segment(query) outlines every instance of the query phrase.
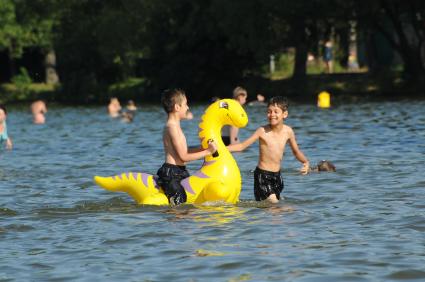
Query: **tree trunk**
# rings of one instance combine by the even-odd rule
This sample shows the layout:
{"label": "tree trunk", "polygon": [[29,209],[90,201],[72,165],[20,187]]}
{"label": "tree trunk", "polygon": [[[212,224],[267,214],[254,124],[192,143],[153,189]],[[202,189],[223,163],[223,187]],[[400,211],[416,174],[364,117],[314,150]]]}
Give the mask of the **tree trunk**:
{"label": "tree trunk", "polygon": [[297,35],[297,39],[295,43],[296,54],[295,55],[295,63],[294,68],[293,79],[304,79],[306,76],[306,70],[307,72],[306,66],[308,51],[307,41],[305,28],[306,28],[305,24],[302,20],[297,26],[295,31]]}
{"label": "tree trunk", "polygon": [[390,20],[394,28],[394,30],[398,38],[398,41],[394,40],[391,35],[381,26],[380,31],[384,34],[391,44],[400,55],[403,60],[406,73],[414,80],[424,75],[424,69],[422,66],[420,55],[420,38],[418,38],[419,44],[410,44],[406,34],[406,30],[403,26],[400,17],[395,13],[396,7],[392,7],[390,2],[386,1],[382,1],[382,6],[386,14]]}
{"label": "tree trunk", "polygon": [[13,54],[13,50],[12,47],[9,47],[8,52],[9,60],[9,64],[10,78],[13,78],[16,74],[16,64],[15,60],[12,55]]}
{"label": "tree trunk", "polygon": [[45,60],[46,84],[55,84],[59,83],[59,78],[56,69],[56,58],[55,51],[53,50],[49,50],[46,55]]}

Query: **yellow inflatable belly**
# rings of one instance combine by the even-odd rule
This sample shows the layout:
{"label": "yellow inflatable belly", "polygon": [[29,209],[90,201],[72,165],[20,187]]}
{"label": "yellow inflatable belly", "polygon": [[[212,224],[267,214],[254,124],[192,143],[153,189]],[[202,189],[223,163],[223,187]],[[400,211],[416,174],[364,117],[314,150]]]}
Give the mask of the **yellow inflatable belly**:
{"label": "yellow inflatable belly", "polygon": [[[215,102],[208,107],[205,112],[199,125],[199,136],[202,148],[207,148],[209,139],[215,140],[218,148],[218,157],[209,156],[205,157],[202,167],[195,173],[189,177],[182,180],[181,183],[185,190],[187,195],[187,203],[194,204],[199,204],[210,201],[222,201],[233,204],[238,202],[241,189],[241,180],[240,171],[235,160],[224,144],[221,137],[221,128],[225,125],[230,125],[238,127],[243,127],[247,125],[248,121],[247,114],[239,103],[232,99],[224,99]],[[162,189],[156,184],[155,177],[149,174],[138,172],[128,172],[120,175],[105,177],[95,176],[94,181],[100,186],[109,191],[114,191],[127,192],[138,204],[155,205],[168,205],[169,202]]]}

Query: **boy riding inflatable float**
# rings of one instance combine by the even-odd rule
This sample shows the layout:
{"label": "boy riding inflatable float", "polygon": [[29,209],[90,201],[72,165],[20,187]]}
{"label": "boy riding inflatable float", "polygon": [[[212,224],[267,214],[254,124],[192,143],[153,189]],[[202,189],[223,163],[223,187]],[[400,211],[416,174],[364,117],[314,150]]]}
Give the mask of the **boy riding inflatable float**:
{"label": "boy riding inflatable float", "polygon": [[[234,204],[238,202],[241,189],[241,180],[240,171],[235,160],[224,144],[221,137],[221,128],[225,125],[235,126],[240,128],[246,126],[248,122],[248,118],[246,112],[238,102],[232,99],[223,99],[215,102],[208,107],[205,112],[199,125],[199,136],[202,148],[207,148],[209,140],[215,140],[217,144],[217,154],[211,155],[204,158],[204,162],[201,168],[195,173],[189,177],[182,180],[181,183],[185,190],[187,195],[187,203],[192,204],[200,204],[211,201],[221,201]],[[169,205],[169,202],[161,187],[157,185],[154,176],[146,173],[136,173],[130,172],[115,176],[107,177],[94,176],[94,181],[100,186],[107,190],[116,192],[117,191],[128,193],[138,204],[151,205]]]}

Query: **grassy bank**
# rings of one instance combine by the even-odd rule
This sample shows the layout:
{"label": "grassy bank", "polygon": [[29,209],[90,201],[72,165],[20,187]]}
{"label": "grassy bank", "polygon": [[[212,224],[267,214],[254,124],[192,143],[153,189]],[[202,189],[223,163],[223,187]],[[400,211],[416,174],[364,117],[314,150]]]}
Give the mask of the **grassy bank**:
{"label": "grassy bank", "polygon": [[299,102],[310,103],[314,103],[319,92],[324,91],[328,91],[334,98],[342,100],[355,100],[363,99],[367,100],[382,99],[425,98],[425,80],[423,79],[415,82],[407,81],[400,72],[384,73],[374,75],[367,73],[362,73],[357,73],[314,74],[312,74],[301,80],[297,80],[289,78],[282,79],[252,78],[245,80],[244,84],[252,94],[260,93],[268,97],[278,95],[286,96]]}
{"label": "grassy bank", "polygon": [[[404,79],[401,72],[390,72],[373,75],[368,73],[340,73],[330,74],[308,74],[304,80],[295,80],[290,78],[286,78],[248,77],[240,82],[248,91],[250,95],[250,100],[255,98],[255,93],[260,93],[268,97],[279,95],[283,95],[302,103],[314,103],[319,92],[324,91],[330,92],[335,99],[356,100],[363,99],[367,100],[374,99],[382,99],[425,98],[425,79],[414,82]],[[50,102],[59,101],[66,101],[66,99],[58,99],[62,94],[59,87],[51,85],[39,83],[32,83],[25,89],[18,88],[13,84],[0,84],[0,103],[16,103],[27,102],[39,99],[43,99]],[[104,103],[111,96],[115,96],[124,101],[132,98],[138,102],[145,101],[149,101],[149,94],[144,89],[144,79],[133,78],[133,79],[110,86],[103,96],[93,103]],[[225,97],[224,93],[230,95],[231,89],[223,89],[222,93],[216,96]],[[206,102],[211,97],[205,97]]]}
{"label": "grassy bank", "polygon": [[29,84],[24,87],[20,87],[14,84],[10,83],[0,84],[0,103],[4,104],[13,103],[28,102],[40,99],[50,101],[54,101],[59,92],[58,87],[54,85],[42,83],[33,83]]}

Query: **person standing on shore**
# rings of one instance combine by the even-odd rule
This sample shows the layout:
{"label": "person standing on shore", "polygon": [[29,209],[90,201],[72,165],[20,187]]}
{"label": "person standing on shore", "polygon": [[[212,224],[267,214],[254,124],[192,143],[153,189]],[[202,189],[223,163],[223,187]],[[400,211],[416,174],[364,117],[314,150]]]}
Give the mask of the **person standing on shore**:
{"label": "person standing on shore", "polygon": [[333,73],[333,51],[332,42],[329,40],[325,42],[323,58],[325,65],[325,72],[329,74],[332,73]]}

